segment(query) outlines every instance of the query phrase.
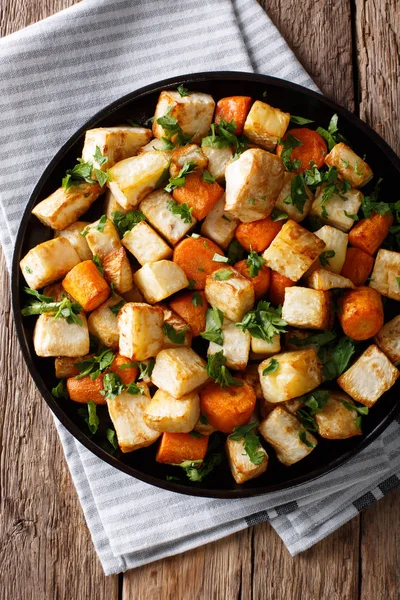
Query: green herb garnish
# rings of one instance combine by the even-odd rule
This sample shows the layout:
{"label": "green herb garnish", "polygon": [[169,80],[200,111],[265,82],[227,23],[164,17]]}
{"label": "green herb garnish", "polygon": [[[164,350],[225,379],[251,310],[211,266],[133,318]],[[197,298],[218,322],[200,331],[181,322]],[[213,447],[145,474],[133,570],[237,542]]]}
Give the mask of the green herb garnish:
{"label": "green herb garnish", "polygon": [[236,323],[236,327],[238,327],[244,331],[248,330],[253,337],[269,342],[271,342],[273,336],[286,331],[287,322],[281,318],[282,307],[274,308],[272,307],[270,302],[264,301],[259,301],[256,309],[246,313],[240,323]]}
{"label": "green herb garnish", "polygon": [[277,371],[279,367],[279,362],[275,358],[271,358],[267,366],[263,371],[262,374],[263,376],[267,376]]}
{"label": "green herb garnish", "polygon": [[214,354],[209,355],[207,364],[206,368],[207,374],[215,380],[221,387],[238,386],[243,386],[243,382],[233,378],[229,370],[227,369],[226,364],[227,360],[222,350]]}
{"label": "green herb garnish", "polygon": [[93,435],[97,432],[100,420],[97,414],[96,405],[93,401],[89,401],[86,408],[82,407],[78,409],[78,414],[83,417],[88,427],[91,434]]}
{"label": "green herb garnish", "polygon": [[265,263],[265,261],[259,254],[252,250],[251,250],[247,259],[246,263],[249,268],[249,273],[251,278],[257,277],[260,271]]}
{"label": "green herb garnish", "polygon": [[188,326],[186,326],[180,331],[176,330],[173,326],[165,322],[163,328],[165,334],[172,343],[180,345],[185,343],[185,339],[186,333],[188,329]]}
{"label": "green herb garnish", "polygon": [[126,214],[116,211],[112,213],[113,222],[118,231],[120,237],[123,238],[125,234],[129,232],[136,225],[146,219],[144,214],[139,210],[135,210],[126,213]]}
{"label": "green herb garnish", "polygon": [[192,215],[193,208],[188,206],[188,204],[186,203],[179,204],[179,203],[172,199],[167,200],[167,207],[169,211],[173,214],[179,215],[184,222],[190,224],[193,222]]}
{"label": "green herb garnish", "polygon": [[254,430],[255,430],[259,423],[258,422],[254,422],[247,425],[235,427],[232,434],[227,437],[235,441],[239,441],[244,438],[244,449],[253,465],[258,465],[262,463],[265,457],[265,453],[260,450],[261,446],[259,436],[255,434]]}
{"label": "green herb garnish", "polygon": [[222,329],[224,318],[222,311],[215,307],[207,309],[206,318],[206,330],[200,334],[202,338],[220,345],[224,344],[223,343],[223,336]]}

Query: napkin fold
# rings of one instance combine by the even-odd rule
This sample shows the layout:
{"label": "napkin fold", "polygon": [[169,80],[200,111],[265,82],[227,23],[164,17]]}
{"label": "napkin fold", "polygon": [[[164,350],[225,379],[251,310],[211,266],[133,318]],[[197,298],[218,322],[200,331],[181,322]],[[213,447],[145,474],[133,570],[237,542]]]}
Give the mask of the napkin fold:
{"label": "napkin fold", "polygon": [[[85,0],[67,10],[0,40],[0,165],[0,238],[9,267],[21,215],[33,188],[46,165],[61,146],[91,115],[128,92],[160,79],[190,72],[226,70],[262,73],[286,79],[316,90],[315,85],[296,59],[279,32],[255,0],[152,0]],[[56,419],[56,425],[92,538],[106,574],[116,573],[194,548],[268,519],[293,555],[311,546],[400,484],[400,421],[392,423],[380,437],[359,455],[332,473],[303,486],[253,498],[230,500],[190,497],[155,488],[126,475],[103,462],[73,438]]]}

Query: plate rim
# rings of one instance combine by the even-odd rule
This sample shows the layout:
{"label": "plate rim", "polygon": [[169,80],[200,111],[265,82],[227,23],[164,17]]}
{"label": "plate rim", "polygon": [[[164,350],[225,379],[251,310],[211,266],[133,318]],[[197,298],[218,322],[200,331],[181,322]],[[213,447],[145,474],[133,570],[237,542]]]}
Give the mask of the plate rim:
{"label": "plate rim", "polygon": [[390,424],[400,411],[400,401],[396,404],[373,430],[354,448],[349,450],[329,463],[318,468],[289,482],[270,484],[257,488],[245,487],[227,490],[216,490],[205,487],[191,487],[172,481],[167,481],[140,471],[108,453],[90,439],[68,416],[57,403],[43,381],[32,359],[27,342],[20,312],[19,262],[27,225],[33,207],[37,201],[44,183],[65,154],[77,141],[84,131],[136,99],[163,88],[175,86],[186,83],[191,84],[224,80],[249,81],[273,86],[303,94],[322,102],[336,112],[344,116],[365,133],[386,155],[400,175],[400,159],[389,145],[379,134],[352,112],[316,91],[306,88],[298,84],[271,76],[240,71],[212,71],[183,74],[154,82],[122,96],[98,111],[70,136],[46,166],[31,193],[20,222],[13,252],[11,272],[11,296],[13,320],[22,354],[29,372],[40,394],[50,409],[70,434],[97,457],[120,471],[148,484],[173,492],[191,496],[230,499],[267,495],[278,491],[298,488],[332,472],[360,453],[378,437]]}

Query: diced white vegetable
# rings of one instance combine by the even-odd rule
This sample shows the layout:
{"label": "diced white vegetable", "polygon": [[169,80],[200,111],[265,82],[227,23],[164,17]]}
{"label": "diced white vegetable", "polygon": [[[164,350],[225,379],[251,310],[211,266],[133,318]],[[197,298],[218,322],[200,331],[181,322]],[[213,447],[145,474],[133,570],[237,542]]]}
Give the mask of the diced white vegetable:
{"label": "diced white vegetable", "polygon": [[121,293],[125,293],[132,289],[133,285],[133,276],[131,267],[125,249],[122,247],[110,253],[105,257],[102,264],[104,269],[104,276],[106,280],[110,285],[113,284],[116,292]]}
{"label": "diced white vegetable", "polygon": [[353,288],[355,287],[351,280],[342,276],[322,268],[314,270],[310,275],[306,275],[306,280],[308,285],[312,288],[316,290],[321,290],[325,291],[338,288],[344,289],[347,288]]}
{"label": "diced white vegetable", "polygon": [[377,254],[369,285],[371,287],[383,295],[395,300],[400,300],[400,289],[399,280],[400,274],[400,253],[382,249],[380,249]]}
{"label": "diced white vegetable", "polygon": [[104,214],[109,218],[107,219],[113,220],[113,212],[119,212],[125,215],[128,211],[121,206],[116,200],[110,189],[107,189],[106,192],[104,202]]}
{"label": "diced white vegetable", "polygon": [[225,194],[214,206],[205,218],[201,227],[201,234],[215,242],[221,248],[226,249],[233,239],[236,228],[239,224],[239,220],[235,218],[231,215],[225,212]]}
{"label": "diced white vegetable", "polygon": [[163,173],[168,165],[168,161],[164,153],[154,151],[152,152],[146,152],[134,157],[126,159],[116,164],[110,170],[111,181],[108,182],[108,186],[113,194],[117,202],[125,209],[135,209],[143,199],[154,190]]}
{"label": "diced white vegetable", "polygon": [[311,289],[296,286],[286,288],[284,303],[282,309],[282,318],[290,325],[294,327],[317,329],[331,329],[333,318],[332,303],[331,292]]}
{"label": "diced white vegetable", "polygon": [[400,374],[397,368],[393,365],[382,351],[375,344],[371,344],[364,352],[353,365],[340,376],[337,381],[340,387],[354,399],[368,407],[372,407],[381,396],[393,386]]}
{"label": "diced white vegetable", "polygon": [[92,184],[83,182],[66,189],[60,187],[47,198],[39,203],[32,209],[32,213],[45,225],[59,231],[64,229],[79,219],[90,207],[95,200],[103,193],[104,189],[97,184]]}
{"label": "diced white vegetable", "polygon": [[[307,456],[317,444],[317,439],[309,432],[304,429],[297,417],[289,413],[283,408],[279,406],[275,408],[259,426],[259,431],[267,442],[274,448],[277,457],[280,462],[286,466],[294,464]],[[305,444],[300,438],[302,434],[310,445]]]}
{"label": "diced white vegetable", "polygon": [[174,397],[162,389],[158,389],[149,404],[144,415],[144,419],[148,426],[161,432],[178,432],[187,433],[192,431],[200,415],[200,399],[197,392],[193,392],[178,399]]}
{"label": "diced white vegetable", "polygon": [[165,136],[165,132],[161,125],[157,123],[158,119],[168,114],[177,120],[179,125],[184,133],[191,136],[191,143],[199,143],[207,134],[211,124],[215,107],[215,103],[211,95],[197,92],[192,92],[187,96],[181,97],[177,91],[166,90],[161,92],[156,108],[153,125],[153,133],[155,137],[160,139]]}
{"label": "diced white vegetable", "polygon": [[172,254],[172,250],[166,243],[145,221],[141,221],[123,236],[122,243],[135,257],[142,266],[147,263],[169,258]]}
{"label": "diced white vegetable", "polygon": [[184,272],[179,265],[167,260],[163,260],[152,263],[147,263],[134,274],[134,280],[137,286],[145,298],[147,302],[152,303],[158,302],[187,287],[189,283]]}
{"label": "diced white vegetable", "polygon": [[65,318],[54,318],[51,314],[45,313],[39,316],[36,322],[33,337],[33,341],[36,354],[41,357],[54,357],[61,356],[74,357],[88,354],[89,350],[89,335],[87,323],[85,315],[82,312],[78,315],[82,322],[82,326],[75,323],[69,324]]}
{"label": "diced white vegetable", "polygon": [[[185,320],[167,306],[163,304],[157,304],[162,309],[164,317],[164,340],[163,349],[185,346],[190,348],[192,340],[192,333],[190,327]],[[176,333],[179,334],[184,333],[183,343],[174,343],[166,333],[167,329],[166,325],[172,326]],[[173,331],[170,335],[174,336]]]}
{"label": "diced white vegetable", "polygon": [[100,223],[100,219],[91,224],[87,229],[86,238],[87,243],[93,255],[98,257],[102,262],[106,256],[112,252],[121,248],[121,242],[116,228],[111,220],[107,218],[104,223]]}
{"label": "diced white vegetable", "polygon": [[76,366],[76,364],[85,360],[92,357],[94,355],[91,354],[77,357],[68,357],[64,356],[55,358],[55,374],[56,378],[61,379],[65,379],[79,375],[80,371]]}
{"label": "diced white vegetable", "polygon": [[140,209],[146,217],[150,224],[168,241],[174,246],[178,242],[196,225],[197,221],[192,215],[192,223],[187,223],[177,214],[173,214],[168,208],[168,202],[172,200],[171,196],[163,190],[157,190],[148,195],[140,204]]}
{"label": "diced white vegetable", "polygon": [[[244,314],[253,308],[254,302],[254,286],[247,278],[231,267],[225,267],[216,271],[207,277],[205,291],[206,297],[209,304],[216,307],[223,312],[226,317],[232,321],[237,322],[241,321]],[[228,269],[232,274],[226,279]],[[224,279],[218,279],[223,276]]]}
{"label": "diced white vegetable", "polygon": [[292,220],[290,220],[285,223],[280,231],[263,254],[266,265],[275,271],[295,281],[298,281],[322,252],[325,248],[325,242]]}
{"label": "diced white vegetable", "polygon": [[[100,127],[86,131],[84,145],[82,153],[82,159],[86,162],[93,162],[93,167],[104,171],[112,167],[118,162],[135,155],[139,149],[150,141],[152,137],[152,130],[141,127],[119,126],[114,127]],[[100,165],[94,158],[96,151],[97,146],[102,155],[109,160]]]}
{"label": "diced white vegetable", "polygon": [[118,324],[120,337],[119,342],[120,353],[125,356],[133,360],[141,361],[154,356],[160,351],[163,346],[164,339],[163,322],[164,322],[163,311],[159,308],[140,303],[127,303],[122,308],[118,314]]}
{"label": "diced white vegetable", "polygon": [[111,297],[96,309],[89,314],[88,322],[89,333],[96,337],[103,346],[117,350],[119,346],[119,332],[117,315],[114,315],[110,308],[121,302],[121,298],[118,296],[114,297]]}
{"label": "diced white vegetable", "polygon": [[195,144],[189,144],[178,148],[172,154],[170,162],[170,177],[177,177],[180,171],[186,163],[194,163],[200,171],[207,168],[208,160],[200,147]]}
{"label": "diced white vegetable", "polygon": [[261,463],[257,465],[253,464],[250,459],[244,448],[244,439],[236,441],[231,439],[228,436],[225,447],[229,465],[234,479],[235,479],[236,483],[241,484],[257,477],[266,471],[268,464],[268,455],[264,448],[260,444],[256,451],[263,454],[263,459]]}
{"label": "diced white vegetable", "polygon": [[346,394],[336,391],[331,391],[327,402],[315,415],[315,419],[317,423],[319,435],[324,438],[334,440],[346,439],[358,435],[363,434],[357,422],[358,415],[357,411],[349,409],[344,403],[353,405],[352,399]]}
{"label": "diced white vegetable", "polygon": [[300,222],[309,214],[313,200],[313,195],[308,187],[305,186],[307,196],[306,197],[301,211],[300,209],[301,203],[297,201],[295,196],[293,199],[292,188],[293,179],[296,177],[296,173],[284,171],[284,174],[282,187],[276,201],[275,207],[280,210],[286,213],[291,220],[298,222]]}
{"label": "diced white vegetable", "polygon": [[384,325],[375,337],[374,340],[381,350],[387,355],[391,362],[397,366],[400,364],[400,314]]}
{"label": "diced white vegetable", "polygon": [[248,331],[243,331],[234,325],[236,324],[224,318],[222,329],[223,343],[224,344],[220,345],[214,342],[210,342],[207,354],[209,355],[214,354],[222,350],[227,360],[226,366],[233,369],[242,370],[246,368],[249,357],[250,345],[250,335]]}
{"label": "diced white vegetable", "polygon": [[29,287],[34,289],[38,289],[61,279],[75,266],[81,261],[76,251],[68,240],[62,237],[59,237],[40,244],[31,249],[20,262],[20,266],[23,275]]}
{"label": "diced white vegetable", "polygon": [[244,134],[248,137],[250,141],[268,150],[273,150],[280,138],[282,138],[286,131],[290,121],[290,114],[283,112],[279,109],[275,108],[264,102],[256,101],[253,104],[247,116],[244,127]]}
{"label": "diced white vegetable", "polygon": [[251,336],[251,351],[255,358],[262,358],[270,356],[277,353],[281,350],[280,334],[276,334],[272,336],[271,341],[267,341]]}
{"label": "diced white vegetable", "polygon": [[252,148],[241,154],[238,159],[228,165],[225,172],[226,182],[226,198],[225,211],[234,217],[239,219],[243,222],[250,222],[262,219],[270,215],[282,185],[284,169],[282,159],[277,156],[259,148]]}
{"label": "diced white vegetable", "polygon": [[326,187],[325,183],[317,189],[310,213],[311,215],[319,217],[321,221],[337,228],[344,232],[348,232],[353,226],[356,221],[348,215],[357,215],[359,209],[362,203],[363,195],[358,189],[351,189],[348,191],[340,194],[333,194],[325,203],[323,198]]}
{"label": "diced white vegetable", "polygon": [[61,231],[55,231],[54,237],[63,237],[69,240],[71,244],[76,251],[81,261],[90,260],[94,257],[90,249],[84,236],[80,235],[81,233],[90,223],[81,221],[77,221]]}
{"label": "diced white vegetable", "polygon": [[[258,369],[261,384],[265,400],[274,403],[284,402],[302,395],[318,387],[322,380],[321,369],[316,352],[313,350],[309,349],[282,353],[276,355],[261,362]],[[278,365],[275,371],[264,374],[265,369],[270,366],[272,360],[276,360]]]}
{"label": "diced white vegetable", "polygon": [[207,381],[208,377],[205,368],[205,362],[192,348],[174,348],[165,350],[158,353],[153,371],[151,377],[153,384],[169,393],[176,398],[180,398],[188,394]]}
{"label": "diced white vegetable", "polygon": [[373,173],[369,165],[348,146],[344,143],[340,142],[333,147],[329,154],[325,157],[325,161],[328,166],[333,166],[337,167],[339,174],[343,179],[347,179],[353,187],[357,188],[366,185],[373,177]]}
{"label": "diced white vegetable", "polygon": [[219,148],[215,148],[207,146],[202,146],[202,150],[204,154],[208,159],[208,170],[218,183],[223,183],[225,180],[225,171],[227,166],[233,157],[233,151],[231,147]]}
{"label": "diced white vegetable", "polygon": [[147,426],[144,420],[144,414],[150,403],[150,396],[148,388],[146,384],[140,382],[139,386],[144,390],[144,394],[132,395],[125,391],[111,400],[107,400],[108,410],[116,432],[121,451],[125,453],[133,451],[150,445],[156,441],[160,435],[159,432]]}

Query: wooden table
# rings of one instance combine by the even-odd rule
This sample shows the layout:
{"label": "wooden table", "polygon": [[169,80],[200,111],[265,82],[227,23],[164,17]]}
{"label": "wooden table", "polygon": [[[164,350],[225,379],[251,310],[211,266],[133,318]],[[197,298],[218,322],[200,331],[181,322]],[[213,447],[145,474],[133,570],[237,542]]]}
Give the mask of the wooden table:
{"label": "wooden table", "polygon": [[[212,600],[240,598],[244,600],[400,600],[400,490],[396,491],[308,551],[292,559],[276,534],[267,523],[201,548],[118,576],[105,577],[94,550],[49,411],[36,390],[24,365],[13,327],[8,293],[0,297],[1,322],[0,403],[1,494],[0,515],[0,598],[5,600],[46,599],[73,600],[185,600],[189,598]],[[367,121],[399,152],[400,13],[398,0],[263,0],[262,4],[306,68],[326,95],[345,105]],[[0,35],[5,35],[73,4],[75,0],[0,0]],[[7,290],[8,276],[2,259],[0,273],[1,289]]]}

